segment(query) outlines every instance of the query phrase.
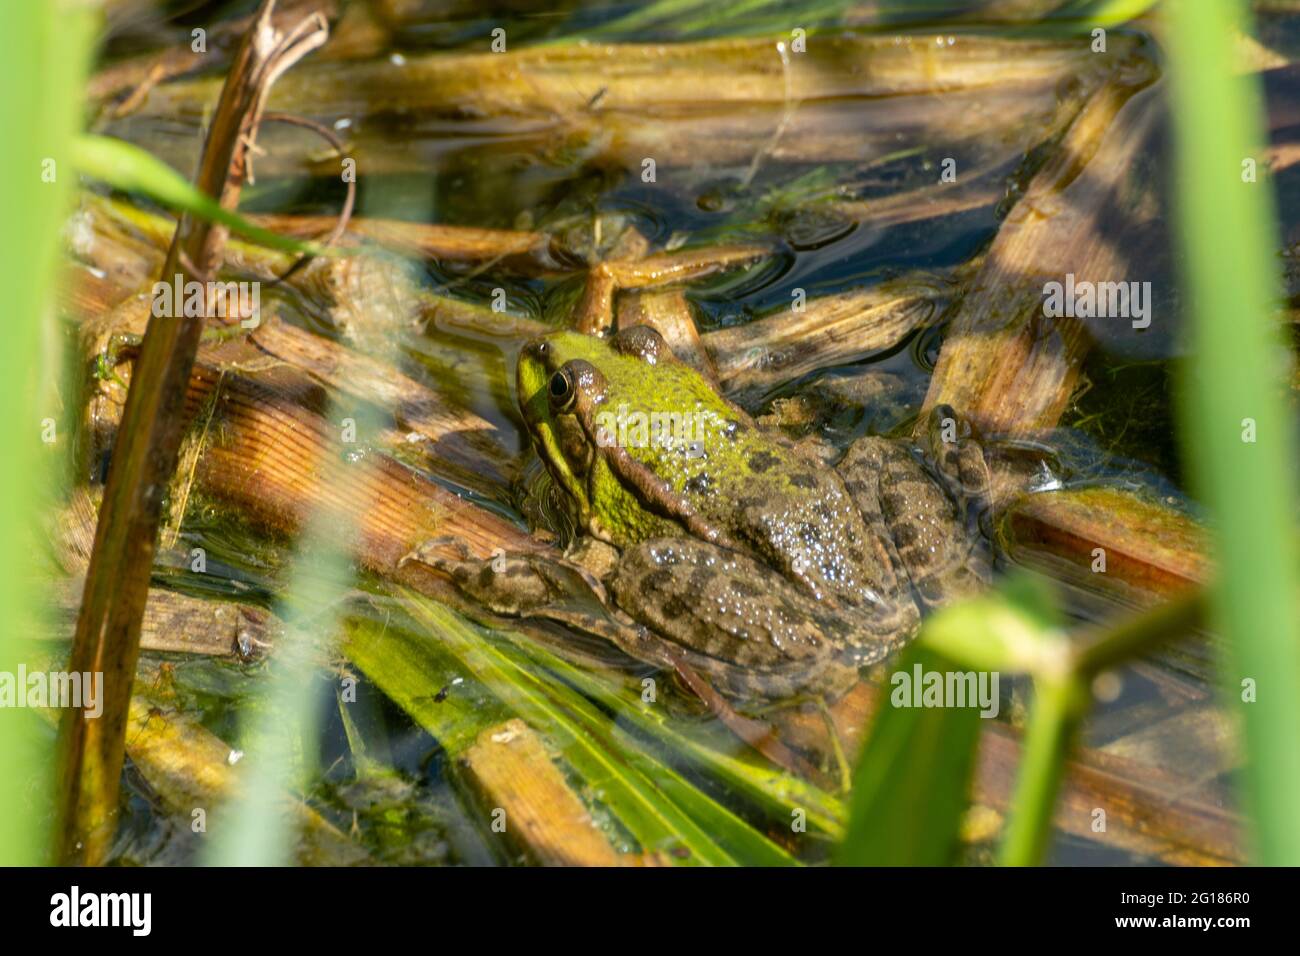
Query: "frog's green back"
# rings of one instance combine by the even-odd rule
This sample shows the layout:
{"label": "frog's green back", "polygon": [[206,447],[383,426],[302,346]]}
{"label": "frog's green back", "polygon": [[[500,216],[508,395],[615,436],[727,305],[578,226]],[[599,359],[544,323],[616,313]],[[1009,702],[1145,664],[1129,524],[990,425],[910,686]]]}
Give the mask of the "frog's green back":
{"label": "frog's green back", "polygon": [[[642,356],[620,353],[606,340],[574,332],[559,332],[547,337],[553,351],[553,365],[580,358],[592,364],[605,378],[605,397],[596,420],[609,431],[612,442],[647,467],[713,525],[732,531],[743,519],[741,511],[772,514],[775,521],[793,503],[820,494],[816,466],[799,457],[787,443],[755,426],[748,416],[721,397],[697,370],[670,357],[651,364]],[[599,454],[594,479],[590,484],[590,506],[620,546],[664,533],[664,522],[649,514],[619,481]],[[520,375],[521,402],[533,402],[535,417],[547,417],[544,374]]]}

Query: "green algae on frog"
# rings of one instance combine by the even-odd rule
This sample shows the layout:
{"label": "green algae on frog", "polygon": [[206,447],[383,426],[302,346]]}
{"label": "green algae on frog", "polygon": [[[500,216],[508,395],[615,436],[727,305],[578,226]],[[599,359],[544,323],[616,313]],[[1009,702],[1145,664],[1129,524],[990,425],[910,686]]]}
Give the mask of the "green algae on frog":
{"label": "green algae on frog", "polygon": [[[576,332],[556,332],[528,343],[517,360],[519,406],[537,452],[573,505],[588,546],[572,549],[569,556],[592,571],[593,588],[638,624],[637,639],[618,641],[625,650],[652,663],[682,660],[734,699],[777,699],[801,693],[834,693],[854,681],[858,667],[880,660],[916,633],[920,609],[978,585],[988,572],[965,517],[965,497],[948,486],[983,492],[988,482],[979,446],[956,435],[950,409],[936,419],[935,460],[928,462],[902,443],[869,436],[855,442],[832,470],[721,397],[701,374],[676,358],[656,331],[639,325],[604,339]],[[461,588],[498,611],[526,614],[551,591],[557,569],[524,558],[488,574],[485,561],[436,562]],[[588,559],[603,550],[603,567]]]}

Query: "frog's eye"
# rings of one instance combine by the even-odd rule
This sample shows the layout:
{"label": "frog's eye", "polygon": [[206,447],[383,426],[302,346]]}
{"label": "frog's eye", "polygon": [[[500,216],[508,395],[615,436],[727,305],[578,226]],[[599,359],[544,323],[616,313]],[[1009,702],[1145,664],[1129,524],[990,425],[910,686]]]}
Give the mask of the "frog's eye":
{"label": "frog's eye", "polygon": [[553,373],[548,386],[548,396],[552,409],[556,411],[563,411],[572,403],[575,393],[573,377],[569,370],[563,368]]}

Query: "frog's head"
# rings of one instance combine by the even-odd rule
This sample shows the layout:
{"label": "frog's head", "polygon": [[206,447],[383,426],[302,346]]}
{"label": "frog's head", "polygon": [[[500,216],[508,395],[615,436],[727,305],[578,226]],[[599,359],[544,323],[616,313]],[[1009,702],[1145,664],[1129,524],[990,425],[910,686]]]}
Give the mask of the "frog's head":
{"label": "frog's head", "polygon": [[654,479],[653,452],[643,448],[620,448],[611,422],[624,409],[648,411],[663,406],[686,403],[692,407],[712,391],[694,371],[676,361],[658,333],[647,327],[628,328],[607,339],[569,331],[554,332],[529,342],[520,352],[517,363],[518,399],[522,415],[537,452],[556,481],[575,504],[579,523],[586,532],[621,547],[663,529],[664,519],[653,512]]}

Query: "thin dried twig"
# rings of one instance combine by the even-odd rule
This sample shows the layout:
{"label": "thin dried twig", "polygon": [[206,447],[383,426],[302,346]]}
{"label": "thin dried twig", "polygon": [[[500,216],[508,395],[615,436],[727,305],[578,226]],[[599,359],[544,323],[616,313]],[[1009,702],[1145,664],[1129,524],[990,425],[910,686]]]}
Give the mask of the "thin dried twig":
{"label": "thin dried twig", "polygon": [[[113,834],[130,698],[139,650],[139,639],[156,545],[163,496],[175,468],[183,427],[184,400],[203,327],[202,318],[152,315],[146,329],[111,463],[69,666],[71,671],[103,673],[105,707],[100,719],[90,721],[80,709],[67,709],[61,726],[59,811],[54,855],[65,864],[97,864],[105,858]],[[286,69],[327,40],[326,20],[316,13],[281,31],[270,20],[275,0],[264,0],[239,49],[221,95],[205,145],[196,186],[228,208],[235,208],[245,179],[250,176],[249,161],[269,88]],[[186,215],[178,224],[161,276],[208,282],[221,265],[227,229]],[[208,293],[207,312],[212,313],[215,295]]]}

